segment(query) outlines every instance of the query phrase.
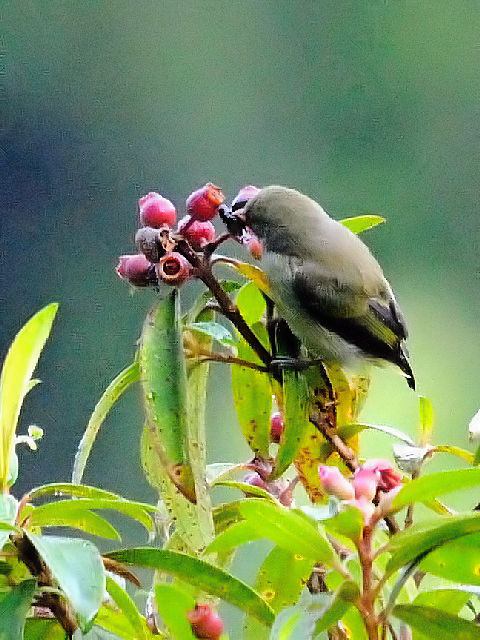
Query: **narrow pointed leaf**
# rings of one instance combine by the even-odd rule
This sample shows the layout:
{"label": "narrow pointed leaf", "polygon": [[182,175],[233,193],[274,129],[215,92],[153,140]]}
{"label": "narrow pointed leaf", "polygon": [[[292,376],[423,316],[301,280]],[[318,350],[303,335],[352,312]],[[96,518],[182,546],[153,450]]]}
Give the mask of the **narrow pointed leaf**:
{"label": "narrow pointed leaf", "polygon": [[50,484],[42,485],[31,490],[28,494],[29,502],[41,496],[48,495],[60,496],[67,495],[84,498],[95,499],[120,500],[126,500],[125,498],[115,493],[87,485],[79,484],[79,485],[68,483],[52,483]]}
{"label": "narrow pointed leaf", "polygon": [[283,374],[283,388],[284,406],[283,413],[285,428],[280,442],[273,469],[269,480],[273,480],[281,476],[288,468],[297,455],[310,425],[308,418],[308,389],[305,377],[301,372],[286,370]]}
{"label": "narrow pointed leaf", "polygon": [[239,511],[252,527],[255,532],[272,541],[282,548],[337,568],[338,562],[334,550],[325,536],[319,532],[314,524],[309,522],[307,518],[299,513],[281,506],[259,499],[252,499],[242,502],[239,506]]}
{"label": "narrow pointed leaf", "polygon": [[281,612],[277,617],[270,633],[269,640],[312,640],[314,629],[314,618],[306,612],[300,610],[296,607],[289,607]]}
{"label": "narrow pointed leaf", "polygon": [[264,489],[260,487],[250,485],[244,482],[237,481],[223,480],[219,480],[212,485],[215,486],[220,486],[237,489],[243,492],[243,493],[263,498],[272,502],[277,502],[274,496]]}
{"label": "narrow pointed leaf", "polygon": [[237,294],[236,301],[238,309],[247,323],[247,324],[252,325],[260,321],[265,313],[266,307],[265,299],[257,287],[252,281],[243,285]]}
{"label": "narrow pointed leaf", "polygon": [[198,322],[187,324],[185,328],[209,337],[223,345],[230,346],[236,346],[236,342],[228,329],[219,323],[211,321],[212,322]]}
{"label": "narrow pointed leaf", "polygon": [[6,526],[0,530],[0,551],[8,539],[11,532],[10,527],[13,527],[16,518],[18,506],[18,502],[11,494],[5,493],[0,493],[0,523],[2,523]]}
{"label": "narrow pointed leaf", "polygon": [[155,587],[155,597],[158,611],[163,621],[172,635],[177,640],[196,640],[186,616],[187,612],[195,608],[195,600],[193,596],[177,586],[172,584],[157,584]]}
{"label": "narrow pointed leaf", "polygon": [[188,499],[195,503],[195,490],[193,474],[190,465],[187,432],[186,410],[187,404],[187,384],[186,365],[183,352],[179,295],[178,289],[174,289],[150,311],[144,324],[139,351],[139,365],[148,425],[157,442],[162,465],[173,482]]}
{"label": "narrow pointed leaf", "polygon": [[10,461],[13,448],[16,428],[23,400],[28,389],[32,375],[49,334],[59,305],[54,303],[45,307],[34,315],[19,331],[10,347],[4,362],[0,378],[0,489],[4,489],[7,485]]}
{"label": "narrow pointed leaf", "polygon": [[106,589],[109,594],[128,621],[135,638],[135,640],[148,640],[148,636],[145,629],[143,620],[135,604],[126,591],[119,586],[113,579],[107,576],[106,579]]}
{"label": "narrow pointed leaf", "polygon": [[455,456],[467,462],[472,465],[474,464],[474,455],[468,451],[460,447],[452,445],[438,445],[431,448],[431,453],[447,453]]}
{"label": "narrow pointed leaf", "polygon": [[474,533],[451,541],[432,551],[420,564],[422,570],[452,581],[467,584],[480,586],[480,533]]}
{"label": "narrow pointed leaf", "polygon": [[231,549],[255,540],[261,539],[263,536],[253,527],[249,521],[242,520],[234,523],[220,533],[207,548],[207,551],[212,552],[217,552]]}
{"label": "narrow pointed leaf", "polygon": [[96,547],[90,541],[53,536],[40,536],[27,531],[26,534],[49,569],[72,606],[82,631],[88,631],[98,610],[101,605],[105,588],[105,576],[101,557]]}
{"label": "narrow pointed leaf", "polygon": [[[255,371],[249,368],[238,365],[232,365],[232,387],[234,402],[240,426],[248,445],[254,453],[265,457],[269,456],[270,432],[270,419],[272,407],[272,392],[269,378],[266,373]],[[237,348],[239,358],[261,364],[251,347],[240,337]],[[263,331],[263,337],[266,338],[266,331],[262,324],[260,326]]]}
{"label": "narrow pointed leaf", "polygon": [[333,595],[331,603],[317,620],[315,626],[315,633],[319,633],[327,630],[341,619],[352,605],[358,598],[360,594],[359,587],[355,582],[347,580],[341,586]]}
{"label": "narrow pointed leaf", "polygon": [[415,446],[415,443],[409,435],[395,428],[385,425],[379,425],[367,423],[355,423],[339,429],[339,434],[343,439],[353,434],[355,432],[360,432],[367,429],[375,430],[398,439],[411,446]]}
{"label": "narrow pointed leaf", "polygon": [[388,545],[392,553],[387,565],[387,571],[390,573],[411,562],[422,560],[429,552],[454,539],[474,533],[480,532],[480,513],[448,516],[431,521],[423,522],[393,536],[390,540]]}
{"label": "narrow pointed leaf", "polygon": [[[96,634],[92,637],[102,640],[115,640],[120,637],[123,640],[137,640],[145,637],[149,640],[155,640],[159,639],[159,635],[153,635],[148,628],[144,619],[142,617],[143,629],[143,636],[132,635],[132,626],[130,622],[123,612],[106,606],[102,606],[99,611],[95,619],[95,625],[91,631],[84,637],[89,640],[91,634]],[[110,634],[114,634],[113,639]]]}
{"label": "narrow pointed leaf", "polygon": [[36,580],[27,580],[14,587],[0,601],[0,640],[23,640],[23,634],[26,616],[32,604],[32,600],[36,587]]}
{"label": "narrow pointed leaf", "polygon": [[121,538],[117,530],[106,520],[94,512],[85,510],[79,510],[61,514],[50,513],[37,516],[34,525],[27,524],[27,529],[29,526],[42,527],[48,527],[53,526],[58,527],[63,526],[78,529],[85,532],[108,539],[121,541]]}
{"label": "narrow pointed leaf", "polygon": [[430,637],[437,637],[443,640],[478,640],[480,632],[479,626],[471,622],[448,613],[431,607],[411,605],[398,605],[394,607],[392,614],[413,628],[424,634],[427,629]]}
{"label": "narrow pointed leaf", "polygon": [[126,390],[133,384],[139,380],[140,375],[138,362],[134,361],[133,363],[120,372],[108,386],[97,403],[91,416],[81,440],[75,458],[72,476],[72,483],[76,484],[80,484],[90,454],[95,440],[102,425],[110,410]]}
{"label": "narrow pointed leaf", "polygon": [[265,624],[270,625],[273,621],[273,612],[269,605],[250,587],[228,573],[200,559],[176,552],[149,548],[136,548],[112,552],[106,555],[126,564],[131,564],[160,570],[180,578],[204,591],[235,605],[244,611],[258,619]]}
{"label": "narrow pointed leaf", "polygon": [[343,226],[347,227],[351,231],[357,234],[367,230],[385,222],[385,218],[377,215],[363,215],[359,216],[353,217],[343,219],[339,221]]}
{"label": "narrow pointed leaf", "polygon": [[136,520],[145,526],[146,530],[151,530],[153,525],[148,511],[153,511],[156,509],[150,505],[122,500],[94,499],[83,498],[72,500],[62,500],[45,504],[35,508],[30,517],[29,526],[41,526],[48,522],[49,517],[58,519],[65,515],[67,518],[70,514],[93,509],[104,509],[115,510]]}
{"label": "narrow pointed leaf", "polygon": [[480,469],[474,468],[469,469],[465,469],[433,473],[413,480],[404,486],[395,498],[393,502],[393,507],[397,509],[412,503],[421,502],[455,491],[468,488],[475,487],[480,485]]}
{"label": "narrow pointed leaf", "polygon": [[[305,558],[276,546],[266,557],[259,570],[254,586],[255,590],[270,604],[276,614],[287,607],[295,604],[311,573],[314,562],[311,558]],[[243,640],[259,640],[265,632],[254,619],[250,618],[245,621]]]}
{"label": "narrow pointed leaf", "polygon": [[423,446],[429,443],[433,429],[434,423],[434,418],[433,407],[431,401],[427,398],[421,395],[419,398],[420,424],[421,432],[421,439],[420,441]]}

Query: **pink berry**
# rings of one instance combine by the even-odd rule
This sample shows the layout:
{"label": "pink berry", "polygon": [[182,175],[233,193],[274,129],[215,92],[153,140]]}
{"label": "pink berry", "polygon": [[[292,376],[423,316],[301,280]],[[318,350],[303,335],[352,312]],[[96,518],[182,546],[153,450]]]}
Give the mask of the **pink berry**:
{"label": "pink berry", "polygon": [[159,281],[161,281],[172,286],[178,286],[180,285],[191,276],[191,266],[184,256],[176,252],[171,252],[165,254],[156,265],[155,268]]}
{"label": "pink berry", "polygon": [[196,605],[195,609],[191,610],[186,613],[187,618],[191,625],[192,631],[196,638],[207,640],[219,640],[224,628],[221,618],[213,611],[209,605]]}
{"label": "pink berry", "polygon": [[123,255],[119,257],[119,262],[116,268],[117,274],[123,279],[135,286],[142,287],[148,286],[156,283],[156,279],[154,278],[152,265],[143,254],[138,254],[136,255]]}
{"label": "pink berry", "polygon": [[187,213],[197,220],[204,222],[212,219],[217,214],[218,208],[224,201],[224,196],[220,188],[210,183],[208,183],[192,193],[188,198],[186,202]]}
{"label": "pink berry", "polygon": [[260,189],[252,185],[248,185],[241,188],[233,200],[231,205],[232,211],[234,211],[244,207],[248,200],[252,199],[254,197],[259,193]]}
{"label": "pink berry", "polygon": [[271,442],[279,443],[284,430],[284,426],[283,417],[280,412],[276,412],[271,415],[270,438]]}
{"label": "pink berry", "polygon": [[191,217],[187,215],[179,223],[178,229],[190,244],[194,250],[199,251],[207,244],[214,240],[216,233],[215,228],[210,221],[193,220],[191,223]]}
{"label": "pink berry", "polygon": [[155,192],[151,192],[139,199],[140,221],[142,225],[158,228],[165,225],[172,226],[176,220],[176,210],[171,201],[163,197],[159,194]]}
{"label": "pink berry", "polygon": [[345,478],[337,467],[325,465],[319,465],[319,474],[323,487],[328,494],[333,495],[342,500],[352,500],[355,496],[354,490],[352,484]]}

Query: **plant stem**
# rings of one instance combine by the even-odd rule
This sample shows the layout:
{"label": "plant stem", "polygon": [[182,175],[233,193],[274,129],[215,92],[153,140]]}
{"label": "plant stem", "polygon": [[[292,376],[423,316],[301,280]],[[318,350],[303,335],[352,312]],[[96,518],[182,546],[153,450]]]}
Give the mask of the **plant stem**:
{"label": "plant stem", "polygon": [[375,591],[372,584],[373,572],[373,562],[372,543],[373,529],[368,525],[364,527],[362,539],[358,542],[357,547],[360,562],[362,569],[362,591],[359,610],[363,618],[369,640],[378,640],[378,630],[379,622],[374,610],[375,604]]}

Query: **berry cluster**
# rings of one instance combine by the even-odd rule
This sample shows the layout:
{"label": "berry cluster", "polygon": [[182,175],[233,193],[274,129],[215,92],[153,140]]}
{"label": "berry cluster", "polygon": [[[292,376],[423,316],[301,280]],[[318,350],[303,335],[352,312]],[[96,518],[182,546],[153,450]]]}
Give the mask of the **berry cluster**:
{"label": "berry cluster", "polygon": [[[180,239],[188,244],[188,249],[194,252],[204,252],[209,245],[214,246],[218,239],[212,220],[220,212],[225,199],[220,188],[210,182],[190,194],[186,201],[186,215],[174,226],[177,221],[177,209],[171,201],[155,192],[150,192],[139,199],[139,215],[141,227],[136,233],[135,242],[139,254],[120,256],[116,271],[120,277],[134,286],[138,287],[157,286],[161,283],[173,286],[179,286],[195,275],[195,269],[185,254],[177,250]],[[259,191],[256,187],[248,186],[241,189],[233,201],[230,208],[225,207],[224,217],[231,216]],[[246,235],[241,241],[251,252],[254,257],[260,257],[261,249],[257,240]]]}
{"label": "berry cluster", "polygon": [[390,512],[393,499],[402,487],[402,477],[393,468],[389,460],[379,459],[372,459],[365,462],[355,473],[353,479],[347,479],[336,466],[319,465],[319,474],[325,491],[350,505],[354,506],[362,512],[365,525],[375,522]]}

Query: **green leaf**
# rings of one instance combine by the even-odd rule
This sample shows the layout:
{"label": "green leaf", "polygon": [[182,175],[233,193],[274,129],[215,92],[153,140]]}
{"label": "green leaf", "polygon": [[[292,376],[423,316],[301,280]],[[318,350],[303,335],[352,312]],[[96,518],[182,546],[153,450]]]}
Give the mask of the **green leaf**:
{"label": "green leaf", "polygon": [[[272,391],[268,374],[238,365],[232,365],[232,385],[233,397],[239,423],[247,443],[254,453],[265,457],[269,456],[270,434],[270,424],[272,405]],[[237,345],[239,358],[252,362],[261,363],[251,347],[241,337]],[[264,325],[256,325],[257,333],[261,333],[264,342],[266,338],[266,331]]]}
{"label": "green leaf", "polygon": [[254,495],[254,496],[263,498],[272,502],[276,502],[274,496],[264,489],[260,487],[254,486],[244,482],[228,480],[218,480],[211,485],[214,486],[222,486],[237,489],[241,491],[245,494]]}
{"label": "green leaf", "polygon": [[48,337],[59,305],[54,303],[45,307],[33,316],[22,328],[17,334],[7,353],[0,378],[0,490],[4,490],[7,485],[11,455],[14,447],[15,432],[23,400],[29,388],[29,384],[42,350]]}
{"label": "green leaf", "polygon": [[7,493],[0,493],[0,522],[7,526],[0,528],[0,551],[8,539],[11,532],[10,526],[14,525],[17,513],[18,503],[16,499],[11,495]]}
{"label": "green leaf", "polygon": [[195,608],[195,600],[193,596],[177,586],[170,584],[157,584],[155,587],[155,596],[157,607],[163,621],[172,635],[177,640],[196,640],[186,616],[187,612]]}
{"label": "green leaf", "polygon": [[452,581],[474,585],[480,585],[480,533],[475,533],[470,535],[466,535],[456,540],[453,540],[432,551],[420,564],[422,570]]}
{"label": "green leaf", "polygon": [[427,398],[423,396],[419,396],[420,424],[421,433],[421,437],[420,441],[421,445],[425,445],[429,443],[433,429],[434,423],[434,418],[433,407],[431,401]]}
{"label": "green leaf", "polygon": [[307,430],[310,424],[307,409],[309,394],[305,376],[300,372],[286,369],[283,373],[283,385],[284,407],[283,415],[285,428],[280,442],[273,469],[268,480],[273,480],[281,476],[288,468],[297,455],[302,444]]}
{"label": "green leaf", "polygon": [[29,610],[32,605],[32,600],[36,587],[36,580],[26,580],[11,589],[0,601],[0,640],[22,640],[25,623],[25,619]]}
{"label": "green leaf", "polygon": [[257,532],[250,522],[243,520],[233,523],[221,532],[217,536],[209,546],[206,551],[213,552],[217,552],[231,549],[255,540],[261,539],[263,536]]}
{"label": "green leaf", "polygon": [[431,607],[411,605],[398,605],[393,608],[392,614],[413,628],[423,633],[428,629],[429,637],[438,637],[444,640],[478,640],[480,632],[479,627],[474,623],[458,617],[446,612]]}
{"label": "green leaf", "polygon": [[379,425],[367,423],[355,423],[339,428],[338,435],[345,440],[362,431],[368,429],[377,431],[396,438],[411,446],[415,446],[415,443],[409,435],[395,428],[385,425]]}
{"label": "green leaf", "polygon": [[431,448],[431,453],[447,453],[455,456],[467,462],[472,465],[474,464],[474,455],[468,451],[460,447],[452,445],[438,445]]}
{"label": "green leaf", "polygon": [[[276,547],[268,554],[261,566],[254,585],[255,590],[266,600],[277,614],[283,609],[295,604],[311,573],[314,563],[311,558],[304,558],[279,547]],[[244,631],[243,640],[260,640],[264,631],[255,620],[251,619],[246,620]]]}
{"label": "green leaf", "polygon": [[73,539],[56,536],[47,536],[37,535],[27,531],[27,536],[38,552],[69,601],[75,613],[79,625],[82,631],[88,631],[98,610],[101,605],[105,589],[105,577],[102,559],[98,550],[93,544],[85,540]]}
{"label": "green leaf", "polygon": [[81,482],[87,461],[96,438],[101,427],[106,417],[113,406],[125,391],[133,384],[139,380],[140,374],[137,360],[120,372],[108,386],[97,403],[91,416],[81,440],[75,458],[72,476],[72,482],[77,485]]}
{"label": "green leaf", "polygon": [[245,464],[240,464],[228,462],[216,463],[208,464],[206,468],[206,477],[208,485],[213,486],[219,481],[226,480],[237,471],[247,470],[249,467]]}
{"label": "green leaf", "polygon": [[106,575],[106,590],[127,619],[136,640],[148,640],[148,636],[145,630],[143,619],[133,601],[125,590],[120,587],[113,579]]}
{"label": "green leaf", "polygon": [[260,321],[265,313],[266,307],[265,299],[257,287],[253,282],[248,282],[241,287],[237,294],[236,300],[237,306],[241,314],[247,323],[247,324],[252,325]]}
{"label": "green leaf", "polygon": [[351,506],[344,506],[340,512],[331,518],[323,521],[323,524],[327,530],[327,531],[343,535],[354,541],[357,541],[361,539],[364,523],[363,515],[358,508]]}
{"label": "green leaf", "polygon": [[223,345],[232,346],[236,346],[236,342],[228,329],[219,323],[215,322],[196,322],[188,324],[185,328],[200,333],[213,339]]}
{"label": "green leaf", "polygon": [[74,500],[62,500],[53,502],[36,507],[30,517],[29,526],[45,526],[48,522],[50,518],[54,518],[58,524],[59,519],[65,516],[67,519],[73,513],[77,514],[81,511],[86,511],[92,509],[108,509],[117,511],[134,519],[141,523],[148,531],[152,530],[153,523],[148,511],[155,511],[155,507],[146,504],[133,502],[125,500],[120,500],[79,498]]}
{"label": "green leaf", "polygon": [[178,290],[174,289],[154,307],[147,316],[144,324],[139,351],[140,372],[148,426],[151,431],[158,459],[172,481],[190,501],[195,502],[195,485],[189,457],[186,411],[187,405],[187,378],[180,318],[180,303]]}
{"label": "green leaf", "polygon": [[393,500],[393,508],[398,509],[409,504],[417,502],[422,502],[455,491],[480,485],[480,469],[474,468],[433,473],[413,480],[404,486]]}
{"label": "green leaf", "polygon": [[395,534],[390,540],[388,545],[392,553],[391,557],[387,564],[387,572],[390,573],[413,561],[419,560],[436,548],[454,539],[480,531],[480,513],[448,516],[415,525],[404,531]]}
{"label": "green leaf", "polygon": [[341,619],[352,605],[358,598],[360,594],[359,588],[357,584],[350,580],[346,580],[332,596],[331,603],[317,620],[315,626],[315,633],[319,633],[327,630]]}
{"label": "green leaf", "polygon": [[453,614],[458,614],[471,597],[471,590],[468,590],[468,585],[456,587],[443,587],[432,590],[419,593],[414,599],[413,604],[419,606],[426,606],[441,610]]}
{"label": "green leaf", "polygon": [[[86,510],[79,510],[61,514],[49,513],[37,516],[34,520],[35,524],[31,525],[27,520],[27,528],[33,526],[37,527],[60,526],[75,528],[94,535],[113,540],[121,540],[119,533],[109,522],[97,514]],[[35,514],[36,510],[31,513]]]}
{"label": "green leaf", "polygon": [[111,552],[107,556],[124,563],[157,569],[175,576],[199,588],[234,605],[268,625],[273,622],[273,613],[269,605],[253,590],[246,584],[222,570],[202,560],[183,554],[171,551],[147,548],[136,548]]}
{"label": "green leaf", "polygon": [[119,495],[99,488],[81,484],[78,485],[69,483],[51,483],[34,488],[25,496],[31,501],[41,496],[48,495],[60,496],[67,495],[84,498],[95,499],[101,499],[126,501],[126,499]]}
{"label": "green leaf", "polygon": [[301,610],[297,607],[289,607],[281,612],[277,617],[270,633],[269,640],[311,640],[314,629],[314,619],[306,612]]}
{"label": "green leaf", "polygon": [[[187,438],[190,464],[194,478],[196,501],[195,508],[196,516],[194,525],[199,531],[203,548],[213,540],[215,534],[210,495],[208,491],[206,473],[207,458],[206,449],[206,421],[207,389],[210,366],[207,361],[206,363],[197,363],[187,369]],[[210,350],[212,341],[209,336],[198,335],[198,343],[200,347]],[[214,311],[204,311],[197,316],[199,321],[209,321],[214,319]],[[172,504],[174,516],[178,523],[179,514],[175,513],[175,509]]]}
{"label": "green leaf", "polygon": [[[94,636],[107,640],[114,639],[109,634],[107,637],[107,633],[114,634],[114,638],[121,638],[124,640],[136,640],[145,637],[151,640],[157,639],[160,637],[152,634],[147,627],[144,619],[142,617],[143,629],[143,636],[132,636],[132,627],[128,619],[123,612],[115,610],[105,606],[101,606],[95,619],[95,625],[86,637],[88,638],[95,633],[99,635]],[[107,630],[102,633],[103,629]]]}
{"label": "green leaf", "polygon": [[374,227],[385,222],[385,218],[377,215],[362,215],[360,216],[352,217],[344,219],[339,221],[341,224],[349,229],[353,232],[357,234]]}
{"label": "green leaf", "polygon": [[287,508],[259,499],[249,499],[239,504],[239,510],[242,515],[252,527],[256,534],[271,540],[277,545],[284,549],[305,557],[321,562],[338,569],[338,560],[332,547],[326,537],[317,530],[316,526],[303,515]]}
{"label": "green leaf", "polygon": [[23,638],[25,640],[65,640],[65,632],[58,622],[56,620],[40,619],[35,619],[29,618],[26,620]]}

